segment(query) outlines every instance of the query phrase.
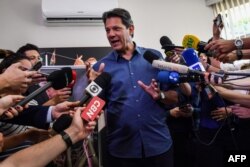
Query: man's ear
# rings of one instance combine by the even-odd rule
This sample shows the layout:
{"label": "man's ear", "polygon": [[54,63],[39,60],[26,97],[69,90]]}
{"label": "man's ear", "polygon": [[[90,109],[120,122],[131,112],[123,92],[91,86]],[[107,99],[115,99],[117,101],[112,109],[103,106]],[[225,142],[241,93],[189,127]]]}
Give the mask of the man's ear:
{"label": "man's ear", "polygon": [[134,34],[134,28],[135,30],[134,25],[130,25],[129,28],[129,32],[131,37],[133,38]]}

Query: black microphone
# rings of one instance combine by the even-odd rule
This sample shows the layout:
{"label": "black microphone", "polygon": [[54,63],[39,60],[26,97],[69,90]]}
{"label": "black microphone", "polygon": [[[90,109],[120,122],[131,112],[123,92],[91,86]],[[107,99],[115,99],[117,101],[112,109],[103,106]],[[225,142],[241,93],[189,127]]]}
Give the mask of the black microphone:
{"label": "black microphone", "polygon": [[80,103],[79,106],[81,106],[87,102],[91,97],[98,96],[103,99],[105,99],[104,94],[104,92],[108,87],[111,81],[111,77],[109,73],[105,72],[103,72],[93,81],[85,88],[86,94],[80,99]]}
{"label": "black microphone", "polygon": [[[110,84],[111,78],[110,74],[106,72],[104,72],[100,75],[85,88],[86,92],[86,93],[80,100],[79,106],[81,106],[91,99],[91,97],[98,96],[104,98],[104,91],[108,86]],[[71,116],[67,114],[63,114],[57,119],[53,125],[51,134],[52,133],[53,134],[59,133],[69,127],[72,121],[72,117],[69,117]]]}
{"label": "black microphone", "polygon": [[160,42],[162,46],[162,49],[166,50],[165,51],[165,53],[167,56],[166,52],[171,51],[175,48],[180,48],[184,49],[185,48],[181,46],[177,46],[174,44],[172,42],[167,36],[163,36],[160,38]]}
{"label": "black microphone", "polygon": [[57,134],[61,132],[70,126],[73,118],[69,115],[68,114],[64,114],[62,115],[57,119],[56,120],[53,124],[51,134],[53,135]]}
{"label": "black microphone", "polygon": [[52,87],[57,90],[65,87],[69,84],[71,83],[72,79],[72,72],[71,68],[67,67],[68,68],[63,68],[63,69],[52,72],[47,78],[47,80],[48,82],[42,87],[33,92],[27,96],[17,104],[14,106],[21,105],[19,106],[24,106],[26,104],[31,100],[33,99],[44,91],[51,87]]}

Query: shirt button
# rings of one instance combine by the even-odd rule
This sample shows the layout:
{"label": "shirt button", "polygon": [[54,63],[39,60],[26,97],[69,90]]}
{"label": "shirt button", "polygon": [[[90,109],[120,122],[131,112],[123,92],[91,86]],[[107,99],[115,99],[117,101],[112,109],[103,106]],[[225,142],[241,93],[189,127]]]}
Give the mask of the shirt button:
{"label": "shirt button", "polygon": [[138,98],[136,101],[137,102],[139,102]]}
{"label": "shirt button", "polygon": [[132,76],[134,73],[131,73]]}
{"label": "shirt button", "polygon": [[137,115],[139,119],[141,116],[140,114]]}
{"label": "shirt button", "polygon": [[132,86],[135,88],[136,88],[136,86]]}

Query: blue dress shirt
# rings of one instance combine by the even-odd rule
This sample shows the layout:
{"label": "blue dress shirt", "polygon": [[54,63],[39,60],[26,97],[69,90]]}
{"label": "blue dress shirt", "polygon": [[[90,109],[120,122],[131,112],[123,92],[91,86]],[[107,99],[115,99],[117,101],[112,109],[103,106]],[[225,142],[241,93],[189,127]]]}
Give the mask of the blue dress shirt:
{"label": "blue dress shirt", "polygon": [[100,63],[105,63],[105,67],[104,71],[110,73],[112,77],[110,88],[107,92],[107,106],[106,110],[107,132],[107,140],[109,153],[115,157],[126,158],[142,158],[143,156],[148,157],[158,155],[168,151],[172,144],[172,142],[166,122],[166,117],[167,113],[165,109],[161,107],[157,101],[153,100],[153,98],[138,85],[137,81],[140,80],[147,85],[150,85],[152,79],[156,77],[159,71],[158,69],[152,67],[152,65],[143,58],[143,55],[146,50],[150,50],[160,57],[162,57],[161,53],[157,51],[136,46],[136,47],[131,60],[127,60],[118,55],[116,51],[111,52],[105,57],[96,63],[93,68],[97,71],[99,67]]}

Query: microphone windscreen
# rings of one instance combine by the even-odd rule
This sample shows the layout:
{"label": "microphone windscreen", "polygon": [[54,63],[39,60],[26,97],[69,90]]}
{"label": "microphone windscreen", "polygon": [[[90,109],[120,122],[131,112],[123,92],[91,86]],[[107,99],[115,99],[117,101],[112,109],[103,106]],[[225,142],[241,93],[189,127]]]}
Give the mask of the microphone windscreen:
{"label": "microphone windscreen", "polygon": [[160,42],[162,46],[169,45],[174,45],[170,39],[166,36],[162,36],[160,39]]}
{"label": "microphone windscreen", "polygon": [[163,36],[160,38],[160,42],[162,46],[162,49],[166,50],[164,51],[166,52],[174,50],[176,48],[180,48],[184,49],[185,48],[181,46],[177,46],[174,44],[172,42],[167,36]]}
{"label": "microphone windscreen", "polygon": [[[202,53],[211,54],[209,53],[207,52],[209,51],[204,49],[207,44],[207,42],[201,41],[200,41],[197,47],[197,51]],[[207,54],[207,56],[208,56],[208,55]]]}
{"label": "microphone windscreen", "polygon": [[63,131],[64,130],[69,127],[72,121],[72,117],[71,116],[67,114],[64,114],[60,116],[54,123],[52,128],[55,132],[59,133]]}
{"label": "microphone windscreen", "polygon": [[156,54],[155,55],[152,51],[149,50],[145,51],[145,52],[143,56],[145,60],[146,59],[150,64],[152,64],[154,60],[159,60],[160,59]]}
{"label": "microphone windscreen", "polygon": [[94,81],[95,83],[99,85],[102,89],[104,89],[108,88],[109,85],[111,81],[111,75],[110,74],[106,72],[102,72],[101,75],[98,76]]}
{"label": "microphone windscreen", "polygon": [[66,75],[69,82],[67,83],[71,83],[71,82],[73,79],[73,70],[69,67],[64,67],[60,69],[65,72]]}
{"label": "microphone windscreen", "polygon": [[67,69],[58,70],[51,73],[47,78],[48,81],[52,83],[52,87],[57,90],[60,89],[64,88],[65,87],[70,83],[71,83],[72,79],[72,71],[70,67],[70,71],[67,67]]}
{"label": "microphone windscreen", "polygon": [[189,66],[190,66],[200,61],[199,60],[199,59],[197,54],[194,49],[190,48],[187,49],[182,52],[182,56],[185,61],[188,67]]}
{"label": "microphone windscreen", "polygon": [[195,48],[193,49],[197,50],[198,45],[200,41],[200,39],[194,35],[185,35],[182,42],[183,47],[188,48]]}
{"label": "microphone windscreen", "polygon": [[168,71],[160,71],[157,76],[157,80],[160,84],[161,83],[165,84],[170,83],[169,78],[170,72]]}

